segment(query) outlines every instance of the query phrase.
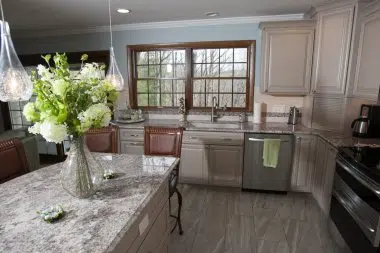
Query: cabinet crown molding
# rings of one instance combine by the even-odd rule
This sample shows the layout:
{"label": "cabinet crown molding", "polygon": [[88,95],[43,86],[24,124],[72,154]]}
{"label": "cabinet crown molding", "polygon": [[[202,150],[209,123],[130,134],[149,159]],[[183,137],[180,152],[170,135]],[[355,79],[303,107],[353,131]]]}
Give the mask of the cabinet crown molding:
{"label": "cabinet crown molding", "polygon": [[331,1],[331,0],[324,3],[316,5],[313,9],[314,10],[308,12],[314,15],[319,13],[318,12],[334,9],[338,8],[353,7],[359,3],[359,2],[363,2],[359,0],[343,0]]}
{"label": "cabinet crown molding", "polygon": [[302,20],[296,21],[298,20],[292,21],[278,21],[262,22],[258,25],[261,30],[269,28],[286,28],[305,27],[309,28],[311,27],[315,27],[316,25],[316,21],[311,19],[306,19],[308,20]]}

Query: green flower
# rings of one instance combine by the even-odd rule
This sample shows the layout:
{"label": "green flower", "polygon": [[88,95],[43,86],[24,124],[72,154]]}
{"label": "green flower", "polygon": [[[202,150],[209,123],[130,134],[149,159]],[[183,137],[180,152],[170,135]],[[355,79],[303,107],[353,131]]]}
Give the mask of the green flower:
{"label": "green flower", "polygon": [[53,81],[52,86],[52,92],[56,95],[63,97],[64,97],[68,88],[70,84],[68,82],[63,79],[61,79]]}
{"label": "green flower", "polygon": [[31,102],[30,102],[25,105],[23,110],[23,114],[27,120],[31,122],[35,122],[39,120],[40,118],[40,114],[36,111],[35,104]]}

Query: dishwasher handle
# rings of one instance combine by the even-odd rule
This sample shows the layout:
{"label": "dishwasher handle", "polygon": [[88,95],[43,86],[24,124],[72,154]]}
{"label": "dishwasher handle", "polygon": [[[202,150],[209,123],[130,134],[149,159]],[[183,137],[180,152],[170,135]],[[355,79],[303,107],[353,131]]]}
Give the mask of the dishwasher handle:
{"label": "dishwasher handle", "polygon": [[[264,139],[254,138],[248,138],[249,141],[256,142],[264,142]],[[281,142],[289,142],[289,140],[281,140]]]}

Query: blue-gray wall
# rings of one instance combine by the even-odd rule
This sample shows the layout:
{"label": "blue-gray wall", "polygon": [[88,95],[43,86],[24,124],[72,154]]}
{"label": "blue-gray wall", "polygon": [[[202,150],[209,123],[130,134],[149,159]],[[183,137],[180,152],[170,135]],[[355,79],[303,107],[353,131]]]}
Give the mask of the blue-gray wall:
{"label": "blue-gray wall", "polygon": [[[212,41],[241,40],[256,40],[256,87],[258,84],[259,76],[260,54],[260,40],[261,34],[257,24],[232,24],[230,25],[219,25],[193,26],[178,28],[165,28],[149,29],[133,30],[114,32],[114,46],[115,52],[119,65],[121,71],[126,78],[127,74],[127,64],[126,45],[143,44],[170,43],[183,42]],[[40,38],[14,39],[15,46],[18,54],[27,54],[53,52],[66,52],[102,50],[107,50],[109,47],[109,33],[94,33],[92,34],[71,35]]]}

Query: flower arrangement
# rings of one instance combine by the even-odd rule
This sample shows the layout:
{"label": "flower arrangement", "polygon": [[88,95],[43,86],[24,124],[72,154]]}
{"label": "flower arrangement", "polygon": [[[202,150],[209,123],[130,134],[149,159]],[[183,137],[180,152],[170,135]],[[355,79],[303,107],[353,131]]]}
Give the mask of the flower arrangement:
{"label": "flower arrangement", "polygon": [[47,67],[40,64],[32,74],[32,81],[34,85],[34,92],[37,96],[35,102],[30,102],[24,106],[23,113],[26,119],[35,124],[28,131],[34,134],[39,134],[49,142],[61,143],[66,136],[70,135],[74,137],[82,136],[89,128],[99,128],[108,126],[111,119],[111,112],[110,108],[117,99],[119,94],[111,83],[104,78],[104,72],[105,66],[94,63],[86,63],[88,55],[84,54],[81,58],[82,63],[79,72],[75,74],[70,72],[68,60],[66,54],[57,54],[53,57],[50,55],[41,56],[47,62]]}

